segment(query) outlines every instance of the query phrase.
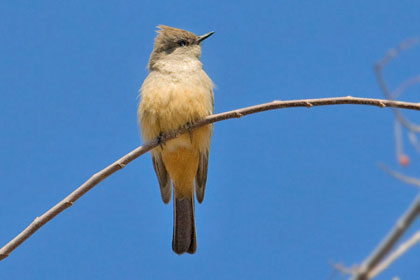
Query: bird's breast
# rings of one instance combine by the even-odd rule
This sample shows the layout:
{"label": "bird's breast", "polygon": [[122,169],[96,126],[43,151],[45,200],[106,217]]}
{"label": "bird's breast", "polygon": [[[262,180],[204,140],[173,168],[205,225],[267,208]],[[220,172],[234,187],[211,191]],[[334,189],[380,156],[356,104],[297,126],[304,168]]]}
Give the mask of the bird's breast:
{"label": "bird's breast", "polygon": [[[142,134],[145,141],[149,141],[157,137],[160,133],[175,130],[189,123],[191,123],[212,113],[213,109],[213,103],[212,82],[202,69],[202,71],[173,73],[150,73],[146,79],[141,89],[141,98],[138,113]],[[184,137],[180,137],[178,141],[170,141],[177,146],[184,146],[189,145]],[[211,129],[206,133],[202,129],[201,132],[205,134],[211,135]],[[197,134],[200,130],[198,130],[193,134]],[[195,135],[196,138],[201,136]]]}

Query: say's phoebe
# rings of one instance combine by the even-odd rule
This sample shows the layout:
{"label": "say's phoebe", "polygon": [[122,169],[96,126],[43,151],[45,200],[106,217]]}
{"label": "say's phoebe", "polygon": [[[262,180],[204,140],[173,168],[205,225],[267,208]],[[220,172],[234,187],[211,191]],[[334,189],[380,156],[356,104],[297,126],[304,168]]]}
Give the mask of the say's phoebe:
{"label": "say's phoebe", "polygon": [[[187,31],[171,27],[160,25],[148,66],[149,73],[140,90],[141,99],[138,110],[138,117],[143,140],[150,141],[157,138],[163,133],[184,127],[213,113],[214,108],[213,83],[202,68],[200,60],[201,52],[201,42],[213,34],[212,32],[199,36]],[[179,254],[186,252],[193,254],[196,250],[196,236],[194,212],[194,189],[199,204],[203,201],[207,176],[209,151],[213,126],[208,125],[193,130],[156,148],[151,152],[153,164],[160,186],[161,196],[164,203],[168,203],[171,199],[172,183],[174,191],[174,225],[172,245],[173,251]]]}

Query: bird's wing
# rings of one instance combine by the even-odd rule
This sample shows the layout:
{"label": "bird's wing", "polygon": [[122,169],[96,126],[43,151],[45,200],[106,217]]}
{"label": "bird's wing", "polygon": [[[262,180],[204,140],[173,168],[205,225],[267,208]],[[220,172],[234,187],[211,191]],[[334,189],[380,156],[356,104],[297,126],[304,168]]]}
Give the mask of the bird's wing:
{"label": "bird's wing", "polygon": [[160,153],[152,153],[152,158],[154,169],[156,173],[159,182],[161,194],[162,199],[165,204],[169,203],[171,199],[171,181],[168,173],[164,164]]}
{"label": "bird's wing", "polygon": [[203,203],[202,202],[204,198],[206,183],[207,178],[208,162],[209,154],[209,150],[207,150],[199,153],[199,161],[198,168],[195,179],[196,187],[196,196],[199,203]]}

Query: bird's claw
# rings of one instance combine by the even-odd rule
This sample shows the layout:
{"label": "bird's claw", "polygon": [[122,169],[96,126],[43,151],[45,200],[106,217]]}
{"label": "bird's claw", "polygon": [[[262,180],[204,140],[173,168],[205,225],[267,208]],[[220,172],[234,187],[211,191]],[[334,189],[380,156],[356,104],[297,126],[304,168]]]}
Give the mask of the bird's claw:
{"label": "bird's claw", "polygon": [[163,142],[163,134],[164,133],[160,132],[157,138],[158,142],[159,145],[162,150],[165,144],[165,142]]}

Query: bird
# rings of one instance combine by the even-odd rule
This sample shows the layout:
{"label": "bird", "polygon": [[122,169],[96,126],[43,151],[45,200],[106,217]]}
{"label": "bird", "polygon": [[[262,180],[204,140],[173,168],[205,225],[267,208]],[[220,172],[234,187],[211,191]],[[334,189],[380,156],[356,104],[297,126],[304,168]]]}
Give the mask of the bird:
{"label": "bird", "polygon": [[[149,73],[140,89],[140,100],[138,108],[138,120],[143,141],[148,142],[161,137],[164,133],[188,127],[195,122],[214,113],[214,107],[213,82],[206,73],[200,60],[202,42],[215,33],[211,32],[198,36],[188,31],[159,24],[148,66]],[[158,180],[162,200],[166,204],[170,202],[173,189],[174,221],[172,243],[172,250],[179,255],[184,253],[195,254],[197,247],[194,207],[195,209],[194,192],[199,203],[203,202],[206,186],[210,144],[214,125],[210,124],[192,130],[176,138],[161,144],[151,151],[153,166]]]}

